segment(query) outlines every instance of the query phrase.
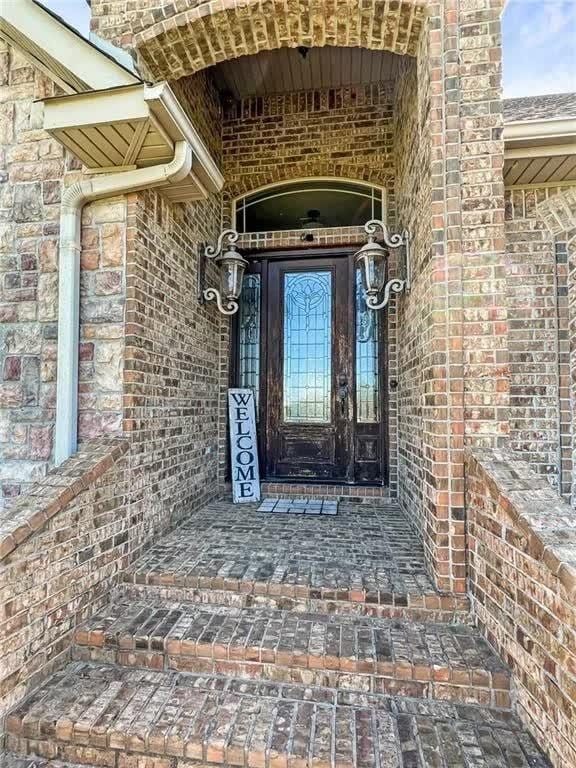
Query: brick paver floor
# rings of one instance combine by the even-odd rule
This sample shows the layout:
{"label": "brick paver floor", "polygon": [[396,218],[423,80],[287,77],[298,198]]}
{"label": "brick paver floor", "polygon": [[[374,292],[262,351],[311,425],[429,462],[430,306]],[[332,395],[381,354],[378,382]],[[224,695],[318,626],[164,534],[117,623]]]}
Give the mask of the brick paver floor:
{"label": "brick paver floor", "polygon": [[549,764],[512,713],[481,707],[260,681],[125,669],[120,666],[76,663],[55,675],[7,719],[7,749],[25,754],[37,750],[54,758],[64,756],[71,761],[90,754],[95,764],[110,765],[114,753],[129,751],[151,756],[174,756],[216,764],[270,767],[278,766],[364,768],[477,768],[548,768]]}
{"label": "brick paver floor", "polygon": [[186,523],[151,548],[125,575],[125,580],[143,583],[198,585],[204,580],[207,586],[215,588],[214,580],[273,583],[280,586],[302,586],[311,589],[336,589],[361,592],[420,593],[436,592],[426,572],[422,545],[410,528],[409,522],[397,506],[340,502],[338,516],[268,515],[256,513],[257,505],[235,505],[222,501],[213,503],[191,516]]}

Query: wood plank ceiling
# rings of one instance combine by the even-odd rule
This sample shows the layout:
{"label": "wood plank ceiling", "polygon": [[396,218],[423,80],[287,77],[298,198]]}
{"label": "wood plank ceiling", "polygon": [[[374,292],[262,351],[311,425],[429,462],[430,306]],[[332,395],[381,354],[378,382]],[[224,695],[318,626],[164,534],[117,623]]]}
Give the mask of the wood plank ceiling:
{"label": "wood plank ceiling", "polygon": [[375,83],[394,80],[399,72],[399,65],[404,57],[384,51],[375,51],[353,47],[328,47],[304,49],[285,48],[242,57],[218,64],[213,69],[216,84],[220,91],[238,100],[250,97],[322,88]]}
{"label": "wood plank ceiling", "polygon": [[506,186],[519,186],[537,184],[562,183],[576,181],[576,155],[572,152],[565,155],[560,155],[549,157],[530,157],[506,160],[504,170],[504,179]]}

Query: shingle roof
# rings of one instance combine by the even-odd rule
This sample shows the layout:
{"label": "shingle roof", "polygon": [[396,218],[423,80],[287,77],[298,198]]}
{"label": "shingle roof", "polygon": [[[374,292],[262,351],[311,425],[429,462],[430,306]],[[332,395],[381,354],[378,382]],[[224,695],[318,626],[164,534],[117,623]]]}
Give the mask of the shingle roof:
{"label": "shingle roof", "polygon": [[576,93],[562,93],[556,94],[506,99],[504,101],[504,119],[505,123],[518,121],[541,120],[568,117],[576,117]]}

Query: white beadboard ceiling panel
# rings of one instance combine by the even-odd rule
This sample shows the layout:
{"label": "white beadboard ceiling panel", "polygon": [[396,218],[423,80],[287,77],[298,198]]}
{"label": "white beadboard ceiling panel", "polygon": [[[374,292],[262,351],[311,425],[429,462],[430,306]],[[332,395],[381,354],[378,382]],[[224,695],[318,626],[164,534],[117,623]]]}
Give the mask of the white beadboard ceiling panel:
{"label": "white beadboard ceiling panel", "polygon": [[296,48],[284,48],[241,57],[218,64],[213,69],[217,86],[221,92],[228,93],[236,99],[312,89],[374,83],[393,80],[397,75],[400,62],[403,57],[384,51],[376,51],[352,47],[309,48],[305,56]]}

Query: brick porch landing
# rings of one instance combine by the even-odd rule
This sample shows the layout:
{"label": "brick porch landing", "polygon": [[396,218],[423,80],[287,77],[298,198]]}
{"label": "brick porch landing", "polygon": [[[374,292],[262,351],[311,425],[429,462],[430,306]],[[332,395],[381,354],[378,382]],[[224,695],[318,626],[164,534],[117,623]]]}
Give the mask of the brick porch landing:
{"label": "brick porch landing", "polygon": [[[398,508],[387,504],[342,502],[339,515],[327,518],[257,513],[255,505],[238,508],[225,500],[206,507],[147,552],[129,569],[107,608],[86,620],[74,633],[70,661],[10,713],[6,720],[6,754],[0,756],[0,768],[74,768],[74,763],[93,768],[233,768],[481,768],[549,768],[549,763],[510,710],[510,672],[469,622],[465,598],[438,594],[426,574],[422,548]],[[25,755],[39,755],[33,763]]]}
{"label": "brick porch landing", "polygon": [[154,586],[165,599],[183,599],[242,606],[269,606],[277,608],[366,614],[376,616],[422,618],[429,620],[446,620],[456,613],[468,610],[467,598],[438,594],[427,574],[422,545],[410,528],[409,522],[397,506],[376,502],[357,504],[341,500],[337,517],[317,517],[263,514],[256,511],[257,505],[235,506],[227,501],[214,502],[191,516],[185,524],[154,546],[135,564],[124,573],[124,586],[134,598]]}

